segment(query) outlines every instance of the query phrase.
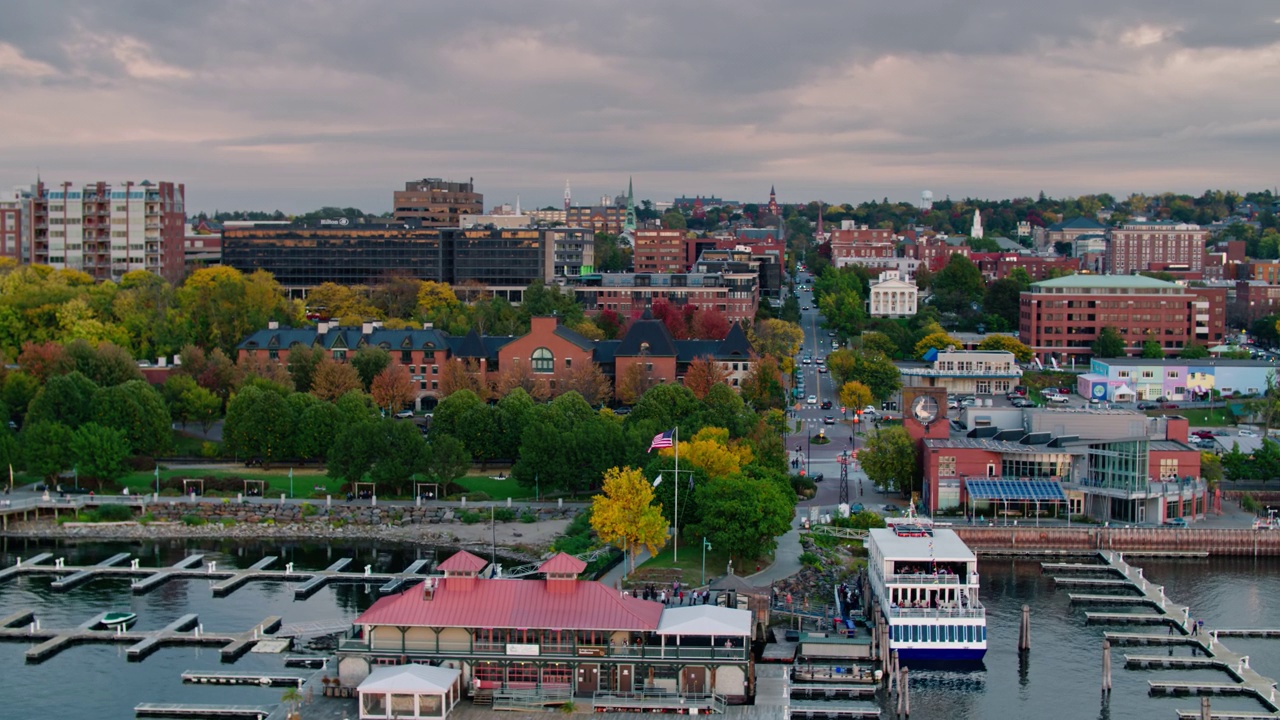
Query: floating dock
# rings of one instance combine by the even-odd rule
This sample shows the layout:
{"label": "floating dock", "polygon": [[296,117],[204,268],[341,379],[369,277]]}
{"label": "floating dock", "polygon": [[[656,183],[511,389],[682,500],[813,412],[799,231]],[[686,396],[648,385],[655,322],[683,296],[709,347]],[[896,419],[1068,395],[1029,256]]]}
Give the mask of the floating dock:
{"label": "floating dock", "polygon": [[142,703],[134,707],[135,716],[141,718],[255,718],[262,719],[267,717],[275,710],[275,706],[265,705],[225,705],[170,703]]}
{"label": "floating dock", "polygon": [[1071,602],[1081,604],[1116,605],[1155,605],[1152,600],[1143,596],[1120,595],[1081,594],[1069,593],[1068,597]]}
{"label": "floating dock", "polygon": [[100,628],[100,622],[106,613],[101,613],[74,628],[42,628],[31,612],[12,614],[0,621],[0,641],[30,642],[41,641],[26,651],[25,658],[28,663],[39,663],[71,646],[84,643],[106,643],[127,644],[125,655],[129,661],[140,661],[161,647],[172,645],[202,645],[221,646],[220,652],[223,662],[234,661],[269,633],[280,626],[280,617],[270,617],[244,633],[203,633],[196,614],[183,615],[159,630],[143,631],[120,628]]}
{"label": "floating dock", "polygon": [[313,674],[301,674],[272,672],[187,670],[181,676],[184,683],[226,685],[292,686],[301,687]]}

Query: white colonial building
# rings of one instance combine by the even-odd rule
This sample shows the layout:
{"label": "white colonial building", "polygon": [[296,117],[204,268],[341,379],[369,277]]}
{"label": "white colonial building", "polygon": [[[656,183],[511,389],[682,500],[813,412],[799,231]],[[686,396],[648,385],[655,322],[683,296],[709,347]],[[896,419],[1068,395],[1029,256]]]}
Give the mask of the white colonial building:
{"label": "white colonial building", "polygon": [[912,282],[902,280],[899,271],[886,271],[870,286],[869,313],[872,317],[896,318],[913,316],[917,313],[918,287]]}

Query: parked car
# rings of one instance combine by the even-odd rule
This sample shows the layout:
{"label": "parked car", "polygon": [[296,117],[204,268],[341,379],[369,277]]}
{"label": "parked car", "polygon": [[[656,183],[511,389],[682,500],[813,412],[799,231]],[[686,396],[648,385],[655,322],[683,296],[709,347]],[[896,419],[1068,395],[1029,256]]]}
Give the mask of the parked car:
{"label": "parked car", "polygon": [[1137,410],[1151,410],[1158,409],[1158,405],[1156,403],[1146,402],[1141,402],[1137,404]]}
{"label": "parked car", "polygon": [[1247,429],[1240,429],[1237,434],[1242,437],[1248,437],[1255,438],[1259,436],[1255,431]]}
{"label": "parked car", "polygon": [[1047,401],[1060,404],[1065,404],[1069,402],[1069,397],[1065,395],[1057,393],[1044,395]]}
{"label": "parked car", "polygon": [[882,509],[883,513],[891,515],[901,512],[901,508],[895,504],[885,504]]}
{"label": "parked car", "polygon": [[809,395],[807,398],[807,404],[817,404],[817,399],[815,395]]}
{"label": "parked car", "polygon": [[1026,398],[1018,396],[1011,401],[1011,405],[1016,408],[1034,407],[1034,403]]}
{"label": "parked car", "polygon": [[850,508],[850,513],[853,514],[859,513],[865,510],[863,503],[854,503]]}
{"label": "parked car", "polygon": [[1168,402],[1163,403],[1161,407],[1165,409],[1179,409],[1180,405],[1176,403]]}
{"label": "parked car", "polygon": [[821,409],[827,410],[832,408],[833,404],[832,400],[824,400],[821,405]]}
{"label": "parked car", "polygon": [[1172,527],[1186,528],[1188,524],[1186,519],[1182,517],[1176,517],[1165,520],[1164,525]]}
{"label": "parked car", "polygon": [[1200,430],[1198,431],[1193,431],[1191,434],[1192,436],[1203,439],[1211,439],[1214,435],[1211,431],[1205,430]]}
{"label": "parked car", "polygon": [[617,415],[625,415],[631,413],[631,408],[628,406],[621,406],[614,409],[613,412]]}
{"label": "parked car", "polygon": [[411,409],[405,409],[395,413],[395,417],[399,419],[409,419],[414,417],[414,411]]}

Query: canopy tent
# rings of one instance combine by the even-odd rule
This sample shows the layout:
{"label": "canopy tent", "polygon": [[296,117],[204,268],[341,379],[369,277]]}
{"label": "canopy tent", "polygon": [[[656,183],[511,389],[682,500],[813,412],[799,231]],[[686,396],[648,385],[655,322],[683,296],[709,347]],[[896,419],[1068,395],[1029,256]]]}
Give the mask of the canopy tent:
{"label": "canopy tent", "polygon": [[382,667],[373,671],[357,688],[360,699],[360,719],[389,718],[445,718],[461,697],[461,671],[457,669],[415,664]]}
{"label": "canopy tent", "polygon": [[657,630],[657,635],[676,636],[750,637],[752,632],[752,614],[746,610],[707,605],[698,605],[689,607],[664,608]]}
{"label": "canopy tent", "polygon": [[721,592],[734,592],[755,595],[769,595],[771,590],[769,586],[756,586],[752,585],[737,575],[726,575],[711,583],[709,587],[710,590]]}

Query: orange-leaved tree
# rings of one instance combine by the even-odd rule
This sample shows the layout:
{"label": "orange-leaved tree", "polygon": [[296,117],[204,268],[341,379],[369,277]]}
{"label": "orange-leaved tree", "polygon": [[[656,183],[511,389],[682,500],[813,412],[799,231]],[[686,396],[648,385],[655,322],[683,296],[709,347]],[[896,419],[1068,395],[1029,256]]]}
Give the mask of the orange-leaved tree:
{"label": "orange-leaved tree", "polygon": [[593,496],[590,523],[602,541],[619,546],[627,557],[633,571],[636,557],[642,545],[653,555],[667,541],[668,529],[660,504],[654,504],[654,488],[641,471],[628,466],[623,468],[614,467],[604,472],[603,494]]}

